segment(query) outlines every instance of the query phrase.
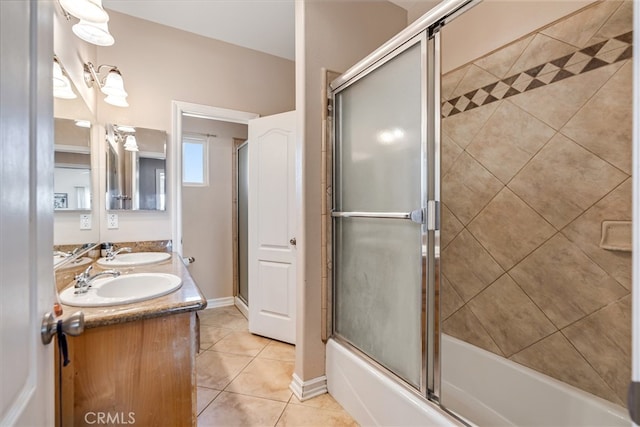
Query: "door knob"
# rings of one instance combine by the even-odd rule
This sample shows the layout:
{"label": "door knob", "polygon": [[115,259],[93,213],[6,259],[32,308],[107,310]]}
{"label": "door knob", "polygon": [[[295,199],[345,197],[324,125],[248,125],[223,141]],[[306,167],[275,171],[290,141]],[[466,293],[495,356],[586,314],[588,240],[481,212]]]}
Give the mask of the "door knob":
{"label": "door knob", "polygon": [[292,246],[296,246],[296,238],[294,237],[292,238],[291,238],[289,242]]}
{"label": "door knob", "polygon": [[61,323],[61,328],[63,332],[71,336],[79,336],[84,330],[84,313],[80,311],[73,314],[65,320],[59,320],[57,321],[52,313],[48,313],[44,316],[41,328],[41,338],[44,345],[49,344],[52,340],[53,336],[57,334],[58,323]]}

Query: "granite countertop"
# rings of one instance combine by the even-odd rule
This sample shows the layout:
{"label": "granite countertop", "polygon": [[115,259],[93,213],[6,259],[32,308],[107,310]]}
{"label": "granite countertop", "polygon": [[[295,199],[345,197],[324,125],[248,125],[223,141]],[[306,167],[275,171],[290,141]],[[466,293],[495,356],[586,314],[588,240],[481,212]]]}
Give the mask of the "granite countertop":
{"label": "granite countertop", "polygon": [[[178,254],[172,252],[172,257],[168,260],[160,263],[133,267],[120,267],[116,268],[122,275],[145,272],[164,273],[174,274],[182,278],[182,284],[179,289],[167,295],[136,303],[102,307],[79,307],[62,304],[64,318],[78,311],[83,311],[85,319],[85,328],[91,328],[180,313],[204,309],[208,303],[193,280]],[[93,274],[106,269],[94,262]],[[64,287],[74,286],[74,280]]]}

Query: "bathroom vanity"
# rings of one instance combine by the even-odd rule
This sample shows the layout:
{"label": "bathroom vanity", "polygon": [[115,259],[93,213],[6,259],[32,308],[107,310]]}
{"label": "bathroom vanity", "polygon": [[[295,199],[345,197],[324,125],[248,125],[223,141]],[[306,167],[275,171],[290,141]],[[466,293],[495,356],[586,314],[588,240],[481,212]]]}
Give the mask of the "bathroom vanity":
{"label": "bathroom vanity", "polygon": [[[123,275],[141,272],[169,273],[182,277],[182,285],[178,290],[167,295],[131,304],[102,307],[75,307],[63,305],[63,319],[82,309],[85,316],[85,330],[80,336],[68,338],[70,365],[60,368],[59,355],[56,350],[56,425],[78,426],[96,423],[99,419],[110,420],[109,424],[130,424],[156,426],[187,426],[196,424],[196,384],[195,361],[198,340],[196,311],[205,308],[206,301],[187,271],[179,256],[173,255],[170,260],[158,264],[135,267],[118,268]],[[104,269],[95,263],[94,273]]]}

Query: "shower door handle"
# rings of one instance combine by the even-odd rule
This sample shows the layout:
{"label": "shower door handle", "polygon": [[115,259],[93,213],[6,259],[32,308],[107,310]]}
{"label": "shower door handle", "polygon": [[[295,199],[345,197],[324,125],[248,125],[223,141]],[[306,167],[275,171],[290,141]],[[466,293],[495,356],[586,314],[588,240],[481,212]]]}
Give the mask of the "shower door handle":
{"label": "shower door handle", "polygon": [[335,218],[364,218],[387,219],[393,219],[410,220],[421,225],[425,223],[425,209],[420,208],[409,212],[340,212],[332,211],[331,216]]}
{"label": "shower door handle", "polygon": [[346,212],[332,211],[331,216],[335,218],[366,218],[389,219],[403,219],[410,220],[419,224],[426,225],[428,231],[440,230],[440,202],[433,200],[427,200],[427,206],[423,208],[419,208],[407,213],[401,212]]}

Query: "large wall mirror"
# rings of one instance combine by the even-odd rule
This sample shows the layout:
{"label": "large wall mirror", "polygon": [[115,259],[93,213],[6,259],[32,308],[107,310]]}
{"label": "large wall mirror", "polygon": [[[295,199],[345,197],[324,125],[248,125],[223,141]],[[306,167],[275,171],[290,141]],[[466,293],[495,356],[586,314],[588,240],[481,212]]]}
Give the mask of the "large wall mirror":
{"label": "large wall mirror", "polygon": [[[95,167],[96,163],[95,152],[96,141],[91,141],[95,136],[94,128],[95,116],[68,75],[65,74],[61,77],[65,83],[64,87],[54,86],[54,181],[53,185],[54,235],[54,245],[60,252],[58,256],[67,259],[61,253],[68,255],[73,249],[82,247],[87,243],[99,242],[99,226],[95,212],[100,206],[95,197],[97,184]],[[61,69],[77,68],[82,64],[64,64],[58,59]],[[86,218],[83,228],[81,218]]]}
{"label": "large wall mirror", "polygon": [[54,210],[91,210],[91,134],[90,130],[91,122],[84,119],[76,119],[54,118],[55,137],[54,174]]}
{"label": "large wall mirror", "polygon": [[167,135],[165,131],[112,124],[105,125],[106,133],[106,206],[108,210],[149,210],[164,211],[166,207],[166,151]]}

